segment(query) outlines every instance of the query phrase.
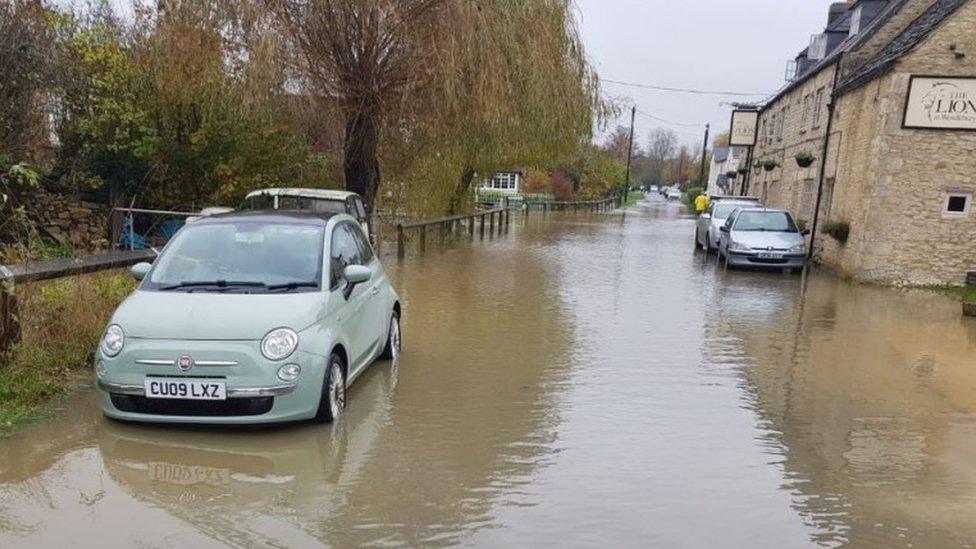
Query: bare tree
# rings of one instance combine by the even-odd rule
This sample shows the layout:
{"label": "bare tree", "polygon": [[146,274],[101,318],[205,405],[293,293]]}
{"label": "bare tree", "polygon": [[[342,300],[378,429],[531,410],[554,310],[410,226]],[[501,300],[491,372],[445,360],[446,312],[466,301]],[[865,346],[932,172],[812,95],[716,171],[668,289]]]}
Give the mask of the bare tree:
{"label": "bare tree", "polygon": [[678,144],[678,139],[677,135],[674,131],[660,128],[652,131],[649,137],[649,142],[646,154],[648,164],[649,176],[655,183],[666,183],[668,178],[673,178],[673,174],[668,173],[668,169],[677,152]]}

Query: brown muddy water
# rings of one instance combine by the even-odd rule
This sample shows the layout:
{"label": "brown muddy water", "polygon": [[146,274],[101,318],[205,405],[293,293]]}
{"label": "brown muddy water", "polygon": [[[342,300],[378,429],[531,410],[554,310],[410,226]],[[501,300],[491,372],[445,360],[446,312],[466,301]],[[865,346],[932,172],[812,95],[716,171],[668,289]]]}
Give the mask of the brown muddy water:
{"label": "brown muddy water", "polygon": [[535,216],[498,238],[388,264],[405,301],[405,352],[400,364],[379,363],[351,389],[348,415],[335,427],[304,425],[267,430],[165,428],[114,423],[101,418],[88,391],[65,403],[55,420],[35,424],[0,442],[0,547],[412,546],[703,547],[968,547],[976,538],[976,323],[960,319],[958,304],[932,294],[852,286],[820,273],[809,277],[723,271],[692,250],[692,222],[678,205],[654,201],[617,214]]}

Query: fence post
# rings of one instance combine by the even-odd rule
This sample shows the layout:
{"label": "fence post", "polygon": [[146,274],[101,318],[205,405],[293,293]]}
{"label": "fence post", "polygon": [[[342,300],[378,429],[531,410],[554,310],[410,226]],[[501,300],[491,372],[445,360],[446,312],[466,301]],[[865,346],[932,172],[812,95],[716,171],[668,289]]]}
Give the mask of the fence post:
{"label": "fence post", "polygon": [[426,250],[426,230],[427,228],[425,224],[420,227],[420,235],[419,248],[421,253],[424,253]]}
{"label": "fence post", "polygon": [[397,225],[397,247],[398,249],[397,254],[399,259],[403,259],[405,256],[405,243],[404,228],[402,223]]}
{"label": "fence post", "polygon": [[473,240],[474,236],[475,216],[473,215],[467,218],[467,226],[469,234],[469,238]]}
{"label": "fence post", "polygon": [[485,214],[483,213],[481,214],[480,215],[480,239],[484,240],[485,232]]}
{"label": "fence post", "polygon": [[17,342],[20,336],[17,301],[14,285],[13,273],[6,267],[0,265],[0,354],[5,353],[11,345]]}
{"label": "fence post", "polygon": [[510,224],[510,210],[506,209],[504,214],[505,218],[505,222],[506,230],[509,226]]}

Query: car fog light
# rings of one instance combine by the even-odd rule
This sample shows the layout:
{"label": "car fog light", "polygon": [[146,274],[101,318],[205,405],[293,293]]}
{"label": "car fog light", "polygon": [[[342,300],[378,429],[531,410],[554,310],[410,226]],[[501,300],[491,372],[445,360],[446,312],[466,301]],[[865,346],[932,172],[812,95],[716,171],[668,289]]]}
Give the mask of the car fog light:
{"label": "car fog light", "polygon": [[95,368],[97,376],[102,377],[107,373],[107,369],[105,363],[101,360],[97,360]]}
{"label": "car fog light", "polygon": [[287,382],[292,382],[298,379],[301,373],[301,367],[297,364],[287,364],[278,369],[277,377],[282,381]]}

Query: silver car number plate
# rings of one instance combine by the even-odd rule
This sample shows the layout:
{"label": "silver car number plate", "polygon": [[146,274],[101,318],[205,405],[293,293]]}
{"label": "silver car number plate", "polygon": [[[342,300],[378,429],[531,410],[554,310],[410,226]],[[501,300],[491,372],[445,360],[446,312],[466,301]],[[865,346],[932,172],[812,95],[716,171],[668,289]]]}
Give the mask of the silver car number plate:
{"label": "silver car number plate", "polygon": [[761,259],[782,259],[784,256],[784,254],[776,252],[759,252],[757,256]]}
{"label": "silver car number plate", "polygon": [[226,400],[226,383],[222,380],[204,380],[200,379],[192,380],[187,379],[155,378],[145,378],[145,394],[147,398],[160,399],[201,400],[210,400],[221,401]]}

